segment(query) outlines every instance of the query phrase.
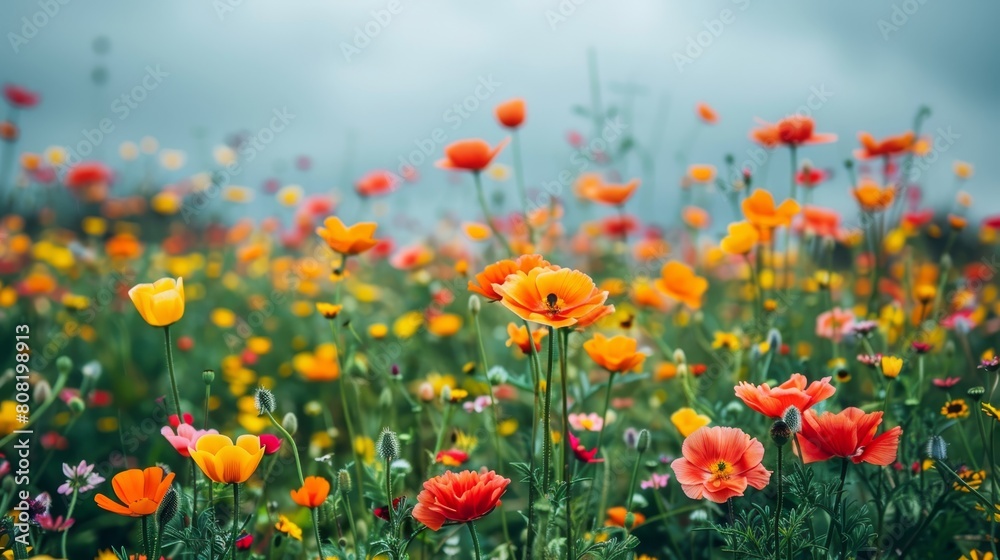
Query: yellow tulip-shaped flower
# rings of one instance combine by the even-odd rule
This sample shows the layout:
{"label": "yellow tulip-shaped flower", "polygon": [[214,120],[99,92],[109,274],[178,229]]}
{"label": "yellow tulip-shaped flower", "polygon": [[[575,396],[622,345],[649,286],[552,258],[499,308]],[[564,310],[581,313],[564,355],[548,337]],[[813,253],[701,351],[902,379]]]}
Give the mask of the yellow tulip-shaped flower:
{"label": "yellow tulip-shaped flower", "polygon": [[130,289],[128,294],[143,319],[149,324],[156,327],[163,327],[168,326],[180,320],[184,313],[185,303],[185,298],[182,279],[163,278],[151,284],[147,283],[137,285]]}
{"label": "yellow tulip-shaped flower", "polygon": [[207,434],[198,439],[195,448],[189,448],[190,456],[209,479],[217,483],[243,483],[254,473],[264,454],[264,449],[257,436],[251,435],[240,436],[235,443],[229,437],[219,434]]}
{"label": "yellow tulip-shaped flower", "polygon": [[746,255],[752,250],[759,240],[760,236],[756,227],[749,222],[743,221],[733,223],[728,226],[728,235],[721,240],[720,247],[724,252],[734,255]]}

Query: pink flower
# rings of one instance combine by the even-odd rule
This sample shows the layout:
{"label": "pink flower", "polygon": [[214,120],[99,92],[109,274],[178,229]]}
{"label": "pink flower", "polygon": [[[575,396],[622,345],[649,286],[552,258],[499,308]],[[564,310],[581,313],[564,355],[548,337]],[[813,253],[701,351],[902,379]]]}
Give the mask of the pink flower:
{"label": "pink flower", "polygon": [[46,512],[35,517],[35,521],[38,523],[39,527],[46,531],[61,532],[65,531],[72,527],[76,520],[69,518],[64,520],[63,516],[52,518],[50,513]]}
{"label": "pink flower", "polygon": [[665,487],[668,483],[670,478],[670,474],[662,474],[652,473],[651,478],[648,480],[642,481],[640,485],[642,489],[657,489]]}
{"label": "pink flower", "polygon": [[569,414],[568,419],[571,426],[574,430],[581,431],[588,431],[599,432],[602,428],[604,424],[604,419],[599,415],[595,413],[585,414],[581,413]]}
{"label": "pink flower", "polygon": [[203,430],[199,430],[187,423],[180,423],[176,429],[176,434],[169,426],[165,426],[161,429],[161,433],[183,457],[190,457],[189,448],[194,448],[197,441],[203,436],[207,434],[215,434],[219,433],[215,429]]}
{"label": "pink flower", "polygon": [[816,335],[824,338],[831,339],[835,342],[839,343],[843,337],[851,332],[855,322],[855,315],[849,310],[843,309],[836,307],[824,313],[817,317],[816,330]]}
{"label": "pink flower", "polygon": [[282,439],[272,434],[261,434],[259,437],[260,443],[264,449],[265,455],[271,455],[279,451],[282,443]]}
{"label": "pink flower", "polygon": [[471,413],[481,413],[491,405],[491,397],[484,395],[476,397],[475,401],[466,401],[462,404],[465,411]]}

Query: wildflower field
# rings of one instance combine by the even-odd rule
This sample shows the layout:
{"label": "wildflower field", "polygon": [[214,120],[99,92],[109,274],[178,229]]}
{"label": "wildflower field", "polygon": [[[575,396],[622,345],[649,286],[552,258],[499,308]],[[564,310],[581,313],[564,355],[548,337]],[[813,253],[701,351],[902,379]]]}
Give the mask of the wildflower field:
{"label": "wildflower field", "polygon": [[[277,176],[258,187],[235,186],[229,178],[251,151],[253,139],[235,136],[215,146],[163,149],[153,136],[126,141],[105,157],[77,158],[59,146],[24,146],[18,135],[49,108],[45,95],[12,78],[5,87],[0,168],[0,541],[6,558],[21,559],[600,559],[996,559],[1000,529],[996,442],[1000,418],[1000,302],[997,281],[999,212],[980,217],[967,187],[979,180],[971,163],[954,160],[951,182],[926,185],[914,170],[934,153],[931,108],[899,113],[897,135],[847,137],[826,133],[821,116],[721,114],[708,102],[677,110],[676,120],[706,143],[720,126],[742,128],[769,161],[768,171],[742,165],[720,145],[715,161],[689,162],[687,145],[677,146],[680,176],[655,173],[649,155],[658,147],[628,134],[608,134],[620,114],[593,95],[579,133],[533,128],[532,99],[513,97],[492,101],[493,122],[437,149],[434,168],[364,169],[333,189],[327,176],[302,186]],[[477,202],[441,208],[420,227],[400,228],[386,212],[404,192],[446,188]],[[549,189],[522,164],[525,145],[547,143],[586,164],[561,179],[566,189]],[[812,202],[818,190],[840,192],[845,204],[836,210]],[[839,160],[817,145],[835,143],[852,156]],[[923,196],[947,192],[947,206],[930,206]],[[264,201],[263,215],[242,209]],[[164,169],[186,174],[168,183]],[[652,218],[640,209],[660,200]]]}

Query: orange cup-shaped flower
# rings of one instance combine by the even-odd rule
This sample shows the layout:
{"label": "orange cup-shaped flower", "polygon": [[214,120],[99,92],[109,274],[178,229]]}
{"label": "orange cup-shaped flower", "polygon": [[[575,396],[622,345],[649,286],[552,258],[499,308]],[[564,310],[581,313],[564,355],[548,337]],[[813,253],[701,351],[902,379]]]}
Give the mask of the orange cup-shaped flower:
{"label": "orange cup-shaped flower", "polygon": [[707,124],[713,125],[718,123],[719,117],[715,109],[705,102],[700,102],[696,104],[696,113],[701,120]]}
{"label": "orange cup-shaped flower", "polygon": [[485,473],[467,470],[459,473],[449,471],[424,482],[423,489],[417,497],[417,503],[412,512],[413,517],[432,530],[437,531],[446,523],[466,523],[475,521],[487,515],[495,508],[501,505],[501,497],[511,481],[492,471]]}
{"label": "orange cup-shaped flower", "polygon": [[185,307],[185,298],[182,278],[163,278],[151,284],[147,283],[136,285],[129,290],[128,294],[143,319],[152,326],[159,327],[168,326],[180,320],[184,313]]}
{"label": "orange cup-shaped flower", "polygon": [[728,227],[728,235],[721,240],[720,247],[724,252],[734,255],[746,255],[755,247],[760,238],[758,230],[753,224],[745,221],[730,224]]}
{"label": "orange cup-shaped flower", "polygon": [[535,268],[528,272],[519,271],[509,276],[503,284],[493,284],[494,291],[501,296],[500,303],[525,320],[557,328],[575,325],[579,323],[583,326],[591,323],[599,317],[605,315],[609,306],[604,305],[609,292],[599,290],[589,276],[582,272],[570,269],[553,270],[546,268]]}
{"label": "orange cup-shaped flower", "polygon": [[379,242],[373,237],[378,225],[372,222],[361,222],[348,227],[336,216],[330,216],[324,220],[324,226],[316,229],[316,233],[335,251],[343,255],[356,255],[368,251]]}
{"label": "orange cup-shaped flower", "polygon": [[95,496],[95,503],[103,509],[116,514],[134,517],[141,517],[155,513],[175,477],[175,473],[170,473],[165,476],[162,467],[149,467],[144,470],[140,469],[132,469],[121,472],[113,477],[112,484],[115,494],[121,503],[115,501],[100,493]]}
{"label": "orange cup-shaped flower", "polygon": [[790,225],[792,219],[800,210],[800,206],[795,200],[787,199],[776,206],[772,193],[762,189],[757,189],[747,198],[742,201],[742,211],[747,220],[759,228],[766,229]]}
{"label": "orange cup-shaped flower", "polygon": [[303,507],[312,508],[318,507],[325,501],[329,494],[331,487],[330,482],[321,477],[315,476],[310,476],[305,478],[304,484],[298,489],[294,489],[290,491],[291,498],[297,504]]}
{"label": "orange cup-shaped flower", "polygon": [[880,466],[888,466],[895,461],[902,431],[901,427],[897,426],[876,437],[877,428],[882,423],[883,411],[867,413],[858,408],[850,407],[837,414],[828,411],[820,414],[811,409],[803,415],[802,431],[797,435],[804,463],[808,463],[827,460],[833,457],[849,458],[855,463],[864,462]]}
{"label": "orange cup-shaped flower", "polygon": [[631,197],[637,189],[640,183],[639,179],[634,179],[627,183],[621,184],[601,183],[592,189],[589,194],[592,201],[614,206],[620,206],[626,203]]}
{"label": "orange cup-shaped flower", "polygon": [[637,371],[643,364],[645,355],[637,351],[637,341],[633,338],[620,335],[608,338],[599,333],[595,333],[591,339],[584,342],[583,347],[594,362],[611,372],[617,372]]}
{"label": "orange cup-shaped flower", "polygon": [[520,98],[515,98],[500,104],[496,107],[495,112],[498,121],[505,127],[515,129],[521,126],[525,119],[526,108],[524,99]]}
{"label": "orange cup-shaped flower", "polygon": [[749,408],[770,418],[781,419],[788,408],[793,407],[802,412],[806,411],[816,404],[832,396],[836,390],[830,383],[831,377],[826,377],[807,385],[808,381],[804,375],[797,373],[793,373],[789,380],[772,389],[767,383],[757,386],[744,381],[735,387],[736,396],[742,400]]}
{"label": "orange cup-shaped flower", "polygon": [[502,260],[489,265],[480,273],[475,275],[474,280],[468,283],[468,289],[492,301],[498,301],[502,297],[492,288],[496,284],[502,284],[506,281],[507,277],[520,271],[527,273],[536,268],[542,267],[547,268],[555,268],[539,254],[525,254],[513,260],[509,259]]}
{"label": "orange cup-shaped flower", "polygon": [[895,198],[895,190],[893,186],[882,187],[872,179],[862,179],[857,186],[851,191],[854,197],[863,211],[870,212],[878,212],[886,210],[893,202]]}
{"label": "orange cup-shaped flower", "polygon": [[534,351],[538,353],[541,349],[542,340],[549,332],[545,329],[536,329],[529,334],[527,326],[519,326],[514,323],[509,323],[507,329],[509,337],[505,345],[509,347],[515,345],[525,354],[530,354],[534,345]]}
{"label": "orange cup-shaped flower", "polygon": [[684,492],[689,498],[696,499],[704,498],[716,503],[724,503],[730,498],[742,496],[749,485],[759,490],[767,486],[771,473],[761,464],[765,451],[762,444],[739,429],[730,427],[703,427],[685,439],[682,446],[682,457],[670,463]]}
{"label": "orange cup-shaped flower", "polygon": [[264,449],[258,437],[253,435],[245,435],[238,437],[235,445],[229,436],[218,434],[207,434],[198,439],[195,448],[188,448],[191,457],[208,478],[217,483],[242,483],[249,479],[259,464],[264,454]]}
{"label": "orange cup-shaped flower", "polygon": [[457,141],[445,147],[445,158],[438,161],[435,166],[443,169],[479,172],[488,167],[496,156],[510,140],[505,139],[492,149],[486,141],[479,139],[466,139]]}
{"label": "orange cup-shaped flower", "polygon": [[683,303],[692,309],[700,309],[703,295],[708,287],[708,281],[704,278],[696,275],[690,267],[678,261],[670,261],[664,265],[661,271],[661,277],[655,281],[656,288],[668,296]]}

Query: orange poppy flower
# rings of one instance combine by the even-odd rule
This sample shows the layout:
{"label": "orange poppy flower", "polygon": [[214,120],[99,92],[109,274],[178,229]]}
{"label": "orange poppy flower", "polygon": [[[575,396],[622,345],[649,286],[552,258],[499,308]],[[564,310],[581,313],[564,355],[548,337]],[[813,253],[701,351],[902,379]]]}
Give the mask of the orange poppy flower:
{"label": "orange poppy flower", "polygon": [[393,192],[399,183],[399,178],[394,174],[385,170],[374,170],[361,177],[355,184],[355,190],[361,196],[367,198],[367,197],[383,195]]}
{"label": "orange poppy flower", "polygon": [[628,183],[622,184],[600,183],[594,187],[589,197],[592,201],[610,205],[619,206],[625,204],[634,193],[640,184],[640,179],[634,179]]}
{"label": "orange poppy flower", "polygon": [[838,232],[840,217],[836,211],[815,206],[806,206],[803,210],[803,229],[817,236],[824,237],[836,237]]}
{"label": "orange poppy flower", "polygon": [[611,372],[617,372],[638,371],[641,367],[646,356],[637,351],[637,341],[633,338],[620,335],[608,338],[599,333],[595,333],[593,338],[584,342],[583,347],[594,362]]}
{"label": "orange poppy flower", "polygon": [[[606,513],[607,518],[605,522],[605,526],[625,527],[627,517],[629,512],[625,507],[618,506],[616,507],[609,508]],[[643,514],[636,512],[632,512],[633,519],[632,528],[638,527],[640,525],[645,522],[646,518]]]}
{"label": "orange poppy flower", "polygon": [[595,194],[603,182],[600,173],[584,173],[579,176],[574,184],[574,191],[578,198],[591,201],[595,199]]}
{"label": "orange poppy flower", "polygon": [[708,212],[700,207],[692,206],[688,206],[683,209],[682,218],[686,225],[694,229],[703,229],[708,226],[710,219]]}
{"label": "orange poppy flower", "polygon": [[716,177],[716,170],[715,166],[707,164],[691,164],[688,169],[687,175],[693,182],[700,183],[709,183]]}
{"label": "orange poppy flower", "polygon": [[795,200],[787,199],[776,207],[774,199],[771,193],[762,189],[757,189],[742,202],[742,210],[747,220],[760,229],[766,230],[780,226],[790,226],[792,218],[800,211],[800,206]]}
{"label": "orange poppy flower", "polygon": [[636,260],[645,261],[663,259],[670,251],[670,246],[665,240],[658,238],[644,238],[636,242],[634,249],[634,256]]}
{"label": "orange poppy flower", "polygon": [[105,251],[108,256],[114,259],[133,259],[139,257],[142,253],[143,247],[135,235],[128,233],[120,233],[108,239],[105,245]]}
{"label": "orange poppy flower", "polygon": [[496,107],[495,112],[498,121],[505,127],[515,129],[521,126],[525,119],[525,101],[521,98],[515,98],[500,104]]}
{"label": "orange poppy flower", "polygon": [[603,305],[608,296],[608,292],[599,290],[589,276],[582,272],[570,269],[553,270],[539,267],[526,272],[520,270],[506,278],[503,284],[493,283],[494,292],[501,296],[500,303],[523,319],[557,328],[579,324],[589,324],[608,313],[611,307]]}
{"label": "orange poppy flower", "polygon": [[691,499],[707,499],[716,503],[724,503],[730,498],[743,496],[747,487],[751,486],[759,490],[767,486],[771,473],[761,465],[764,454],[763,444],[737,428],[725,427],[702,427],[685,439],[682,445],[682,457],[670,463],[684,492]]}
{"label": "orange poppy flower", "polygon": [[360,254],[374,247],[379,242],[373,237],[378,224],[371,222],[361,222],[348,227],[336,216],[330,216],[324,220],[324,227],[316,228],[316,233],[335,251],[343,255],[355,255]]}
{"label": "orange poppy flower", "polygon": [[633,284],[631,288],[632,302],[639,307],[647,307],[661,311],[665,311],[669,307],[669,302],[662,292],[656,289],[648,279],[638,279]]}
{"label": "orange poppy flower", "polygon": [[443,169],[479,172],[488,167],[496,156],[510,140],[505,139],[492,149],[486,141],[479,139],[467,139],[455,142],[445,147],[445,158],[438,161],[435,166]]}
{"label": "orange poppy flower", "polygon": [[293,368],[300,373],[306,381],[333,381],[339,378],[340,374],[337,347],[331,343],[318,345],[313,353],[306,352],[295,355],[292,361]]}
{"label": "orange poppy flower", "polygon": [[916,136],[911,130],[902,134],[888,137],[880,141],[875,139],[872,135],[866,132],[860,132],[858,138],[862,146],[860,149],[855,150],[854,155],[859,159],[867,159],[897,155],[904,153],[913,149],[916,141]]}
{"label": "orange poppy flower", "polygon": [[492,510],[501,505],[501,498],[511,480],[498,475],[494,470],[487,473],[467,470],[459,473],[447,472],[424,482],[423,489],[417,497],[417,503],[412,512],[413,517],[435,532],[447,522],[464,523],[475,521],[489,514]]}
{"label": "orange poppy flower", "polygon": [[816,404],[832,396],[836,390],[829,382],[831,377],[826,377],[807,385],[807,379],[803,374],[793,373],[789,380],[771,389],[767,383],[757,386],[744,381],[735,387],[736,396],[742,400],[748,407],[770,418],[777,419],[782,418],[786,410],[790,407],[794,407],[801,412],[809,409]]}
{"label": "orange poppy flower", "polygon": [[799,115],[793,115],[780,120],[777,124],[761,122],[761,126],[751,131],[751,138],[764,146],[771,148],[780,144],[792,147],[803,145],[834,142],[837,138],[836,134],[826,133],[818,133],[814,131],[815,124],[812,118]]}
{"label": "orange poppy flower", "polygon": [[728,235],[721,240],[720,247],[724,252],[734,255],[745,255],[752,251],[760,239],[760,235],[758,230],[753,224],[743,221],[729,224],[728,229]]}
{"label": "orange poppy flower", "polygon": [[719,118],[717,112],[711,106],[704,102],[700,102],[696,104],[696,113],[701,120],[707,124],[713,125],[718,123]]}
{"label": "orange poppy flower", "polygon": [[866,462],[874,465],[887,466],[895,462],[902,429],[897,426],[876,437],[877,428],[882,422],[883,412],[879,411],[867,414],[859,408],[850,407],[837,414],[827,411],[820,415],[811,409],[803,415],[802,430],[798,437],[804,463],[822,461],[835,457],[851,458],[854,463]]}
{"label": "orange poppy flower", "polygon": [[149,467],[144,470],[138,469],[130,469],[116,474],[112,480],[112,487],[121,504],[100,493],[95,496],[95,503],[103,509],[116,514],[133,517],[140,517],[153,514],[157,511],[160,503],[173,481],[175,474],[171,472],[165,476],[162,467]]}
{"label": "orange poppy flower", "polygon": [[303,507],[312,508],[316,508],[323,504],[329,494],[331,486],[328,480],[318,476],[307,476],[303,485],[298,489],[292,489],[290,493],[292,500],[297,504]]}
{"label": "orange poppy flower", "polygon": [[483,271],[475,276],[473,281],[468,282],[468,289],[492,301],[498,301],[502,297],[492,288],[496,284],[503,284],[509,276],[519,271],[528,272],[535,268],[540,267],[558,269],[558,267],[554,267],[539,254],[526,254],[519,257],[515,260],[506,259],[487,266]]}
{"label": "orange poppy flower", "polygon": [[690,267],[678,261],[670,261],[661,268],[661,277],[655,281],[656,288],[668,296],[685,304],[693,310],[700,309],[702,297],[708,286],[708,281],[704,278],[696,275]]}
{"label": "orange poppy flower", "polygon": [[[528,331],[527,327],[523,326],[518,327],[515,323],[508,323],[507,330],[509,338],[506,342],[507,347],[515,345],[525,354],[531,353],[531,343],[529,339]],[[542,340],[548,333],[547,329],[536,329],[531,332],[531,339],[533,339],[535,352],[539,352],[541,349]]]}
{"label": "orange poppy flower", "polygon": [[895,196],[895,188],[891,186],[882,187],[872,179],[862,179],[857,186],[851,191],[854,197],[863,211],[870,212],[877,212],[886,210],[894,202]]}

